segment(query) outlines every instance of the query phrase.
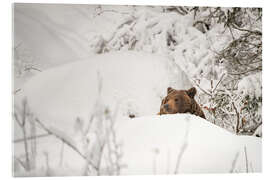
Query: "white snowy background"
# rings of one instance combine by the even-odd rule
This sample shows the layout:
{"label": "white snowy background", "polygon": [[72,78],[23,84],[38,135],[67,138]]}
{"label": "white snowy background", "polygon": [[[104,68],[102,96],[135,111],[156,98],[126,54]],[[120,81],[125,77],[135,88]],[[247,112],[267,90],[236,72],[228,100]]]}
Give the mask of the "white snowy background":
{"label": "white snowy background", "polygon": [[[128,175],[151,174],[207,173],[261,172],[262,157],[261,150],[261,131],[261,101],[262,97],[261,86],[261,30],[260,11],[248,9],[180,7],[71,5],[14,4],[14,90],[13,170],[15,176],[56,176],[79,175]],[[193,86],[197,88],[196,100],[203,107],[207,120],[188,114],[182,114],[158,116],[161,100],[166,94],[166,90],[169,86],[179,89],[187,89]]]}

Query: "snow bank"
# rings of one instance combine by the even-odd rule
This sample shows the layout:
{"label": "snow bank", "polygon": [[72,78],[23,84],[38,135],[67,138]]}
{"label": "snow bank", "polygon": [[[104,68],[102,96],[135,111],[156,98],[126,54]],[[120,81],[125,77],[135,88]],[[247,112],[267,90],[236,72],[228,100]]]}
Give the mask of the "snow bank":
{"label": "snow bank", "polygon": [[[120,171],[120,175],[135,175],[158,174],[191,173],[204,173],[261,172],[262,168],[262,153],[261,138],[249,136],[236,136],[221,128],[210,123],[199,117],[188,114],[173,114],[175,115],[147,116],[124,121],[116,124],[116,140],[121,143],[121,150],[122,154],[121,161],[122,166]],[[16,176],[44,176],[48,175],[55,176],[83,175],[85,166],[83,159],[76,153],[66,146],[64,148],[64,152],[62,161],[60,156],[61,144],[57,139],[50,137],[43,142],[39,141],[38,145],[37,170],[29,173],[17,173]],[[106,169],[106,159],[109,157],[105,156],[100,167]],[[46,166],[46,156],[49,161],[49,172]],[[182,155],[178,164],[177,161],[182,151]]]}
{"label": "snow bank", "polygon": [[[217,173],[240,172],[260,172],[262,163],[261,152],[261,139],[255,137],[245,136],[236,136],[221,128],[212,124],[197,116],[186,114],[178,114],[174,115],[152,116],[137,118],[131,121],[128,121],[120,125],[117,134],[123,145],[123,162],[127,163],[127,168],[123,168],[121,174],[173,174],[176,170],[177,159],[184,144],[187,143],[177,171],[179,173]],[[247,155],[248,167],[246,165],[246,161],[245,150]]]}

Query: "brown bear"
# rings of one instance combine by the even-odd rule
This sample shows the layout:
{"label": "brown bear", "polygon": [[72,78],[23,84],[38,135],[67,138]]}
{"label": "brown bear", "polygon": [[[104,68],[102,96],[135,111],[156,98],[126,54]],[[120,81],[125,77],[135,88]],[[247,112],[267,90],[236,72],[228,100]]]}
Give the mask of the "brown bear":
{"label": "brown bear", "polygon": [[166,114],[186,113],[190,113],[201,117],[205,119],[206,119],[204,113],[200,107],[195,100],[194,97],[197,91],[195,87],[193,87],[188,90],[176,90],[170,87],[168,87],[167,90],[167,95],[162,101],[160,109],[159,115]]}

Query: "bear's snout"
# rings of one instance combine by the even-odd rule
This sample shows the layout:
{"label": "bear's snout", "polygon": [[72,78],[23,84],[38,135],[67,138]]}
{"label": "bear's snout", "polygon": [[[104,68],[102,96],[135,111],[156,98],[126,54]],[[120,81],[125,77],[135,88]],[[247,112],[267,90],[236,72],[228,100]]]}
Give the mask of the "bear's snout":
{"label": "bear's snout", "polygon": [[169,104],[164,104],[163,107],[166,111],[169,111]]}

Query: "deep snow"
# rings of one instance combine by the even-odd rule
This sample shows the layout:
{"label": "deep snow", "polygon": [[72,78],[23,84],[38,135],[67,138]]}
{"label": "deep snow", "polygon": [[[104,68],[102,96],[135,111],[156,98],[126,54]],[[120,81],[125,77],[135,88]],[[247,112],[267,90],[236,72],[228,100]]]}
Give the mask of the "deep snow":
{"label": "deep snow", "polygon": [[[176,115],[146,116],[124,121],[116,125],[116,135],[117,139],[121,144],[123,156],[120,162],[124,165],[119,175],[171,174],[178,173],[214,173],[245,172],[261,172],[262,168],[261,145],[261,138],[249,136],[237,136],[196,116],[187,114],[174,114]],[[28,173],[24,173],[17,172],[16,176],[42,176],[47,175],[45,152],[49,155],[50,175],[59,176],[66,175],[83,175],[83,171],[85,163],[76,153],[65,145],[62,163],[60,155],[61,143],[53,137],[42,140],[38,145],[38,162],[36,171]],[[177,159],[186,142],[186,148],[184,152],[177,169]],[[102,167],[105,166],[105,159]]]}
{"label": "deep snow", "polygon": [[[245,147],[247,151],[248,165],[249,172],[260,172],[262,160],[261,153],[261,139],[248,136],[236,136],[219,127],[212,124],[197,116],[186,114],[177,114],[173,115],[151,116],[138,118],[124,123],[119,126],[118,136],[123,142],[123,146],[124,152],[123,161],[128,163],[128,167],[120,172],[124,174],[171,174],[175,172],[177,158],[184,143],[187,143],[187,147],[180,162],[178,173],[226,173],[230,172],[233,166],[233,161],[239,152],[236,162],[234,172],[246,172]],[[155,164],[152,163],[155,158]]]}
{"label": "deep snow", "polygon": [[[88,150],[97,156],[95,149],[97,138],[103,138],[103,131],[97,131],[100,127],[99,120],[106,120],[106,114],[114,114],[116,139],[121,145],[123,154],[121,161],[122,167],[120,173],[124,175],[139,174],[161,174],[188,173],[261,172],[262,156],[260,138],[245,136],[236,136],[196,116],[183,114],[157,116],[162,97],[166,96],[166,90],[169,85],[177,89],[186,89],[192,87],[189,79],[202,70],[206,73],[210,69],[209,59],[213,59],[214,51],[219,51],[232,39],[229,31],[223,32],[223,25],[217,25],[204,35],[192,26],[192,16],[180,18],[172,14],[158,16],[154,12],[144,11],[143,7],[136,13],[134,8],[127,6],[104,6],[102,10],[113,9],[117,12],[108,12],[95,16],[97,6],[75,5],[54,5],[16,4],[14,8],[14,35],[15,45],[19,44],[30,51],[26,58],[31,57],[43,72],[31,72],[22,77],[14,77],[14,89],[22,88],[14,96],[15,111],[21,104],[21,100],[26,97],[31,113],[55,133],[63,138],[84,153]],[[30,172],[26,172],[17,164],[15,170],[15,176],[40,176],[85,175],[85,161],[69,147],[53,136],[48,136],[37,140],[36,169]],[[127,32],[131,37],[136,36],[140,42],[136,48],[137,52],[122,51],[95,56],[91,44],[97,44],[92,38],[97,34],[102,34],[107,41],[115,32],[115,28],[128,16],[124,13],[133,11],[140,19],[132,32],[126,25],[120,30],[111,43],[112,47],[122,41],[118,37]],[[171,24],[177,24],[177,45],[172,53],[162,53],[161,49],[167,51],[165,35],[173,30]],[[260,75],[247,77],[240,82],[239,87],[245,93],[261,93],[252,86],[246,86],[248,81],[259,81],[255,87],[260,86]],[[80,129],[87,129],[87,124],[93,115],[97,116],[95,120],[97,124],[93,132],[82,136]],[[21,143],[14,143],[14,156],[23,159],[25,146]],[[22,137],[21,129],[14,121],[14,140]],[[186,147],[177,170],[176,169],[178,156],[182,148]],[[168,56],[155,56],[141,51],[154,52],[157,51]],[[210,88],[209,81],[205,79],[200,86],[206,89]],[[101,164],[106,169],[107,158],[106,153]],[[37,126],[37,135],[46,132]],[[219,69],[218,76],[222,76],[224,69]],[[89,144],[85,147],[85,140],[90,140]],[[154,43],[148,44],[149,37]],[[131,120],[128,115],[136,115]],[[104,169],[101,174],[109,174]],[[261,126],[257,131],[261,135]]]}
{"label": "deep snow", "polygon": [[[168,58],[144,53],[132,52],[119,53],[115,52],[97,56],[91,59],[69,64],[42,72],[31,79],[23,86],[21,91],[15,97],[16,106],[25,97],[31,112],[41,121],[56,134],[64,138],[84,153],[83,138],[78,132],[76,126],[76,118],[79,117],[85,126],[81,127],[85,129],[91,115],[97,112],[102,116],[103,111],[102,106],[114,114],[116,139],[121,145],[122,157],[120,163],[124,165],[121,169],[120,174],[170,174],[175,173],[246,172],[245,147],[247,152],[249,172],[261,172],[261,139],[254,137],[238,137],[194,115],[182,114],[157,116],[162,96],[164,97],[168,86],[172,86],[178,89],[186,89],[190,87],[189,81],[182,72],[175,68],[174,64]],[[18,176],[67,175],[84,175],[85,161],[69,147],[65,146],[62,161],[60,156],[61,152],[62,142],[54,137],[50,136],[45,138],[38,139],[37,144],[36,171],[27,173],[19,171],[14,174]],[[96,130],[100,130],[97,134],[90,132],[86,137],[91,142],[86,149],[94,152],[98,136],[104,132],[99,129],[104,127],[97,122]],[[16,157],[24,153],[23,143],[15,144],[14,152]],[[176,172],[177,158],[181,148],[184,143],[187,145],[178,168]],[[15,126],[15,138],[21,137],[21,129]],[[135,114],[136,118],[130,119],[128,114]],[[106,168],[106,160],[100,166]],[[98,117],[97,121],[101,121],[103,117]],[[49,162],[50,171],[45,162]],[[38,128],[38,133],[45,132]]]}

